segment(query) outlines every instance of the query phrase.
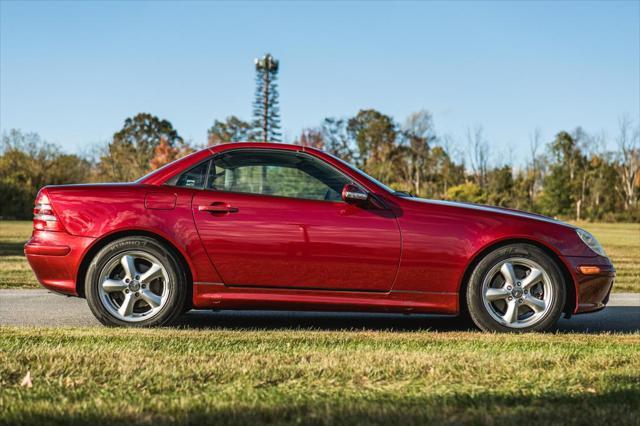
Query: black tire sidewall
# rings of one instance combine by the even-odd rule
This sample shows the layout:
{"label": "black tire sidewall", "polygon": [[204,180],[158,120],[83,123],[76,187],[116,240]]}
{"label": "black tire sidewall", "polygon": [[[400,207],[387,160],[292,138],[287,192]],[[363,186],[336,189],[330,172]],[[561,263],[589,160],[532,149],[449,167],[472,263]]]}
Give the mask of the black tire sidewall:
{"label": "black tire sidewall", "polygon": [[[489,253],[478,262],[469,280],[466,296],[469,315],[475,324],[484,331],[505,332],[522,332],[537,331],[542,332],[552,330],[561,316],[566,300],[566,290],[563,276],[556,262],[541,249],[533,245],[523,244],[513,244],[501,247]],[[504,326],[491,317],[483,303],[482,290],[482,282],[487,273],[497,264],[512,257],[522,257],[533,260],[541,266],[549,276],[551,281],[553,294],[551,307],[543,319],[531,326],[517,329]]]}
{"label": "black tire sidewall", "polygon": [[[150,237],[132,236],[115,240],[105,245],[93,258],[88,268],[85,280],[85,293],[88,304],[93,314],[102,324],[111,326],[146,327],[167,325],[183,312],[188,292],[185,272],[170,249],[160,242]],[[100,299],[98,279],[100,272],[109,261],[115,257],[134,250],[148,253],[157,258],[164,266],[169,276],[170,285],[168,299],[160,312],[148,319],[136,322],[128,322],[117,318],[110,314]]]}

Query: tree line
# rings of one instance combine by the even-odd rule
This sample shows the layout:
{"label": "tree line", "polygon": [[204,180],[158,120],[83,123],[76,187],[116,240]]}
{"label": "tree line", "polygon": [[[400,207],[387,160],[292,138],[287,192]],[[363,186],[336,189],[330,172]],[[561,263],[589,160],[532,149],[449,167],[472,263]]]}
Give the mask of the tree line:
{"label": "tree line", "polygon": [[[524,145],[529,153],[524,165],[517,166],[509,159],[500,159],[481,127],[469,129],[463,141],[436,134],[432,115],[427,111],[416,112],[401,123],[375,109],[365,109],[350,117],[327,117],[316,127],[303,129],[293,143],[323,149],[350,162],[391,187],[421,197],[462,201],[515,208],[567,219],[617,221],[640,221],[640,129],[628,119],[621,119],[615,142],[616,149],[608,150],[609,143],[604,136],[590,135],[581,128],[559,131],[551,141],[542,141],[537,130]],[[114,182],[131,181],[200,147],[182,138],[170,122],[147,113],[141,113],[127,119],[109,142],[98,148],[95,155],[67,154],[55,145],[44,141],[38,134],[12,130],[3,134],[0,150],[0,218],[30,218],[37,190],[44,185],[91,182]],[[207,145],[241,141],[260,140],[260,133],[252,123],[232,115],[224,120],[216,120],[208,130]]]}

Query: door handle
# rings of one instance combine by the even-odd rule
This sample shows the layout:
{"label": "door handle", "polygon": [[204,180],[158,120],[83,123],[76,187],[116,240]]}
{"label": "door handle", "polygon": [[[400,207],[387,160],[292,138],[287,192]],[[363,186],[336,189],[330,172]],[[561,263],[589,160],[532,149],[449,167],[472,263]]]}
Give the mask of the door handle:
{"label": "door handle", "polygon": [[210,205],[199,205],[197,210],[201,211],[213,213],[235,213],[239,211],[239,209],[230,205],[226,203],[220,202],[215,202]]}

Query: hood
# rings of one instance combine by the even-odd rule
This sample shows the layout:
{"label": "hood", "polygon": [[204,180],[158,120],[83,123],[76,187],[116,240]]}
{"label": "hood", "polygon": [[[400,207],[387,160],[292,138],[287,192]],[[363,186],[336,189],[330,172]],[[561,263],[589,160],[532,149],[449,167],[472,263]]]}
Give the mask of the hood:
{"label": "hood", "polygon": [[464,202],[459,202],[418,198],[409,198],[410,200],[423,203],[437,205],[443,205],[472,210],[506,215],[540,221],[556,224],[572,228],[576,228],[575,226],[540,214],[533,213],[507,208]]}

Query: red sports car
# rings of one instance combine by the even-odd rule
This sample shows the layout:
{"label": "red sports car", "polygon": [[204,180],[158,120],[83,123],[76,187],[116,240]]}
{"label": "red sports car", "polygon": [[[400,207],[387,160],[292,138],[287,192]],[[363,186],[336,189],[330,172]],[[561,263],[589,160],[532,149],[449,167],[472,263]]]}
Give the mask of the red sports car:
{"label": "red sports car", "polygon": [[615,276],[614,267],[595,238],[586,231],[546,217],[502,208],[422,199],[389,188],[340,159],[319,150],[293,145],[262,143],[234,143],[203,149],[153,172],[132,183],[52,186],[42,188],[35,202],[34,231],[24,251],[41,285],[57,292],[86,298],[93,313],[103,324],[125,326],[157,326],[167,324],[189,309],[259,309],[361,311],[469,315],[479,328],[489,331],[541,331],[553,328],[560,316],[596,311],[605,307]]}

